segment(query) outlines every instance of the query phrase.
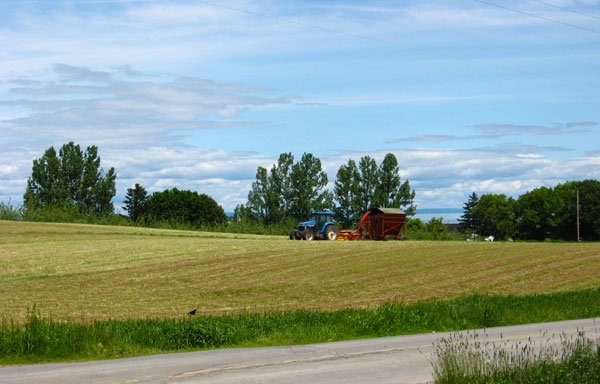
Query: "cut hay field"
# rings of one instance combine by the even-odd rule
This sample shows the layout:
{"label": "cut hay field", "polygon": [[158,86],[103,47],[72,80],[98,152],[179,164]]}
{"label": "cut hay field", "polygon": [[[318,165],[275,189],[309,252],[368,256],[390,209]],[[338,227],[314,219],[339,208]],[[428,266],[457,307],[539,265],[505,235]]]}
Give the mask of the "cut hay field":
{"label": "cut hay field", "polygon": [[284,237],[253,236],[123,227],[0,221],[0,318],[22,320],[34,305],[43,314],[58,319],[138,318],[151,316],[170,317],[184,316],[191,308],[198,308],[198,313],[262,312],[303,308],[328,310],[349,307],[370,307],[389,301],[410,302],[451,298],[477,293],[498,295],[544,293],[600,287],[600,243],[492,243],[396,241],[318,242],[290,241]]}

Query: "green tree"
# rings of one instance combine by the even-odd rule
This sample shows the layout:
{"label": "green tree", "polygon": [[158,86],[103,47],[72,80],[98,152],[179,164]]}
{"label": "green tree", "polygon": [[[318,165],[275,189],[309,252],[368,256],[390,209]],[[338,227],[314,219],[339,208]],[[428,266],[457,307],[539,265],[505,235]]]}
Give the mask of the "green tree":
{"label": "green tree", "polygon": [[256,179],[253,183],[250,191],[248,195],[248,201],[247,206],[250,210],[255,218],[261,220],[266,224],[272,224],[276,223],[282,218],[283,214],[281,207],[281,197],[278,191],[273,186],[272,178],[270,177],[266,168],[262,167],[258,167],[256,175]]}
{"label": "green tree", "polygon": [[335,209],[337,219],[341,222],[343,227],[351,227],[358,221],[360,213],[360,203],[359,199],[360,187],[360,174],[354,160],[350,159],[346,165],[342,165],[337,172],[336,179],[334,186],[334,197],[338,204]]}
{"label": "green tree", "polygon": [[415,191],[410,189],[410,185],[408,180],[403,183],[401,181],[398,162],[394,154],[388,152],[377,170],[377,182],[375,188],[375,195],[373,201],[373,205],[381,207],[393,207],[402,208],[408,216],[415,215],[416,209],[413,203],[415,195]]}
{"label": "green tree", "polygon": [[474,218],[472,212],[479,200],[479,197],[476,192],[472,192],[472,193],[469,197],[468,201],[464,204],[463,209],[463,214],[460,218],[458,222],[464,225],[465,229],[471,231],[475,231],[478,225],[478,224]]}
{"label": "green tree", "polygon": [[112,199],[116,193],[115,183],[116,177],[114,168],[110,168],[105,175],[100,165],[100,159],[96,145],[87,147],[84,153],[79,146],[71,142],[60,147],[58,157],[54,147],[47,148],[42,157],[33,161],[32,173],[27,182],[27,186],[24,196],[24,205],[27,210],[34,210],[49,207],[67,209],[74,207],[82,214],[91,215],[105,215],[113,213]]}
{"label": "green tree", "polygon": [[579,190],[580,234],[581,239],[591,241],[596,241],[600,240],[600,181],[588,179],[581,181],[571,181],[557,185],[554,190],[558,207],[556,211],[557,231],[562,239],[569,240],[577,240],[577,193]]}
{"label": "green tree", "polygon": [[360,203],[359,210],[364,213],[375,205],[377,185],[378,183],[378,170],[376,160],[368,156],[363,156],[359,162],[360,186],[358,199]]}
{"label": "green tree", "polygon": [[484,194],[479,199],[478,203],[471,211],[473,220],[477,223],[477,234],[485,236],[493,235],[496,239],[506,239],[515,235],[516,229],[514,209],[515,203],[514,199],[508,198],[503,194]]}
{"label": "green tree", "polygon": [[291,216],[298,220],[304,219],[309,216],[311,211],[318,210],[329,209],[333,209],[333,195],[328,191],[324,189],[327,186],[328,180],[327,174],[322,170],[321,161],[316,157],[310,153],[304,153],[300,161],[296,162],[293,166],[290,175],[292,193],[289,212]]}
{"label": "green tree", "polygon": [[525,239],[540,240],[550,237],[557,237],[556,229],[557,225],[556,214],[558,206],[558,202],[553,189],[545,187],[541,187],[533,190],[522,195],[517,199],[516,210],[517,229],[520,237]]}
{"label": "green tree", "polygon": [[126,196],[124,200],[124,207],[127,212],[132,221],[138,221],[144,212],[145,205],[148,197],[147,191],[140,184],[136,183],[133,188],[128,188]]}
{"label": "green tree", "polygon": [[172,224],[185,224],[196,228],[206,225],[212,225],[225,222],[227,218],[222,207],[217,204],[216,201],[206,194],[199,194],[195,191],[181,190],[174,188],[160,192],[155,192],[148,198],[144,209],[145,219],[150,221],[159,222],[166,222]]}

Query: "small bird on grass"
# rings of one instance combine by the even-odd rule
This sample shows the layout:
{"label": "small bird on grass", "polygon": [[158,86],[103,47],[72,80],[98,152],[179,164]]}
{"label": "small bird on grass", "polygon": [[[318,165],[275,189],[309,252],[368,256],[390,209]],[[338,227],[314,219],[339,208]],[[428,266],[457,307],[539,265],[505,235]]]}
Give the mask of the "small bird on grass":
{"label": "small bird on grass", "polygon": [[196,314],[197,310],[195,307],[194,309],[193,309],[187,313],[189,314],[187,315],[194,316]]}

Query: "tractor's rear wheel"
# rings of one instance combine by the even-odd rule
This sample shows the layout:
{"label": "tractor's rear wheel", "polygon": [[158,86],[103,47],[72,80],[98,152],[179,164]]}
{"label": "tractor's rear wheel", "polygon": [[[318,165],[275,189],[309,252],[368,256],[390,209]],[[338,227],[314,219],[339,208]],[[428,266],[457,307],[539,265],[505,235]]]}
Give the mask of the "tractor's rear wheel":
{"label": "tractor's rear wheel", "polygon": [[314,233],[312,230],[308,229],[305,229],[303,233],[303,239],[309,241],[315,240],[314,239]]}
{"label": "tractor's rear wheel", "polygon": [[328,225],[325,231],[325,238],[328,240],[336,240],[338,236],[338,230],[336,226],[334,225]]}

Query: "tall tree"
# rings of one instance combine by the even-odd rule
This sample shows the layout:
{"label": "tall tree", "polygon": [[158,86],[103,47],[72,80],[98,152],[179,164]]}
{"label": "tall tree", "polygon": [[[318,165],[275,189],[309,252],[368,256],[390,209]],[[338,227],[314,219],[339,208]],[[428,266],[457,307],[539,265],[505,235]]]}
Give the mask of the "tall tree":
{"label": "tall tree", "polygon": [[148,198],[148,195],[144,187],[137,183],[136,183],[133,188],[128,188],[126,196],[124,200],[124,207],[128,213],[129,217],[134,221],[138,221],[143,213],[144,207],[146,202]]}
{"label": "tall tree", "polygon": [[24,196],[24,204],[27,210],[33,210],[50,206],[54,207],[63,208],[74,206],[83,214],[98,215],[109,214],[113,212],[112,199],[116,193],[115,183],[116,177],[114,168],[110,168],[105,175],[100,165],[100,159],[96,145],[87,147],[85,152],[81,150],[80,146],[71,142],[61,147],[58,155],[53,147],[48,148],[42,157],[33,161],[32,174],[27,183],[27,187]]}
{"label": "tall tree", "polygon": [[336,179],[334,186],[334,197],[338,204],[335,210],[338,220],[342,223],[343,227],[350,227],[356,223],[360,214],[360,203],[359,199],[360,187],[360,174],[358,169],[354,160],[350,159],[346,165],[342,165],[337,172]]}
{"label": "tall tree", "polygon": [[330,209],[333,208],[333,195],[328,191],[324,189],[327,186],[328,180],[327,174],[322,170],[321,160],[310,153],[304,153],[301,159],[293,165],[290,176],[292,192],[292,198],[290,206],[290,212],[291,216],[299,220],[308,217],[311,211],[316,210]]}
{"label": "tall tree", "polygon": [[471,231],[475,231],[477,227],[477,223],[473,215],[473,210],[476,206],[479,201],[479,197],[476,192],[472,192],[472,193],[469,197],[468,201],[464,204],[463,209],[463,215],[460,217],[459,222],[464,225],[466,229]]}
{"label": "tall tree", "polygon": [[258,167],[256,175],[256,180],[253,182],[252,187],[248,195],[248,201],[247,206],[256,218],[261,219],[266,224],[272,224],[277,222],[282,216],[281,207],[281,198],[278,192],[274,190],[272,181],[266,168],[262,167]]}
{"label": "tall tree", "polygon": [[360,202],[360,211],[365,212],[374,206],[376,197],[375,196],[378,180],[377,164],[375,160],[369,156],[363,156],[359,162],[360,184],[359,196],[358,198]]}
{"label": "tall tree", "polygon": [[568,240],[577,240],[577,195],[579,191],[580,235],[581,239],[585,240],[594,241],[600,240],[600,181],[588,179],[581,181],[571,181],[557,185],[554,189],[556,196],[558,206],[555,214],[557,221],[557,230],[560,235],[560,238]]}

